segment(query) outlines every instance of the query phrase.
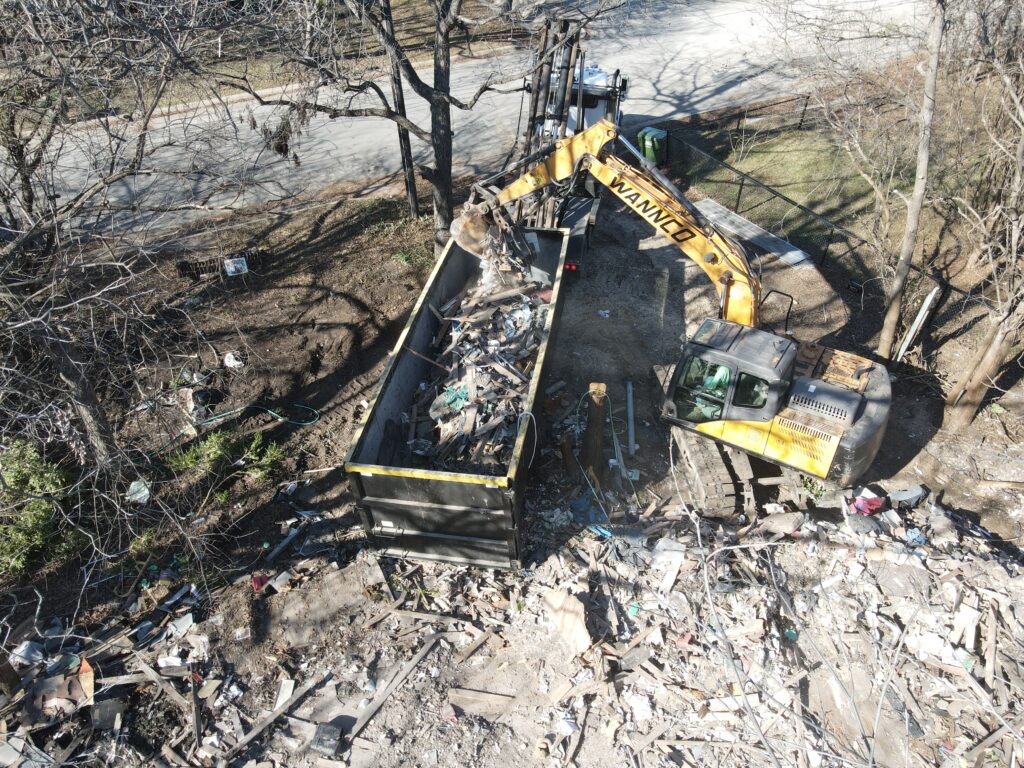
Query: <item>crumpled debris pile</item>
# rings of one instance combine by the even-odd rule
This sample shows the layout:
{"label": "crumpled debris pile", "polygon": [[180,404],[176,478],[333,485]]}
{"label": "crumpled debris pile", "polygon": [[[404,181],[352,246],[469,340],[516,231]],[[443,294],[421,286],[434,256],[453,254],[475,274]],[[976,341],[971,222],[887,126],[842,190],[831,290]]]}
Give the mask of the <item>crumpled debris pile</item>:
{"label": "crumpled debris pile", "polygon": [[[0,766],[57,766],[86,753],[114,765],[212,766],[241,753],[274,722],[260,719],[270,711],[252,710],[257,698],[248,680],[225,657],[224,641],[236,646],[253,642],[252,622],[216,609],[216,601],[227,589],[250,590],[264,599],[300,588],[326,566],[320,530],[320,514],[297,508],[296,516],[281,523],[280,543],[272,547],[268,541],[253,571],[235,578],[234,587],[222,587],[207,595],[186,577],[186,563],[173,556],[167,564],[147,563],[123,594],[122,617],[94,627],[72,626],[55,619],[41,625],[34,615],[15,626],[5,625],[6,658],[0,664],[0,688],[3,692],[0,729]],[[288,661],[278,664],[283,689],[295,682],[283,672],[292,672],[318,684],[327,679],[316,666]],[[334,554],[347,535],[334,533],[328,552]],[[285,483],[280,490],[281,497],[292,498],[298,483]],[[134,748],[140,740],[153,746],[152,754]],[[274,560],[294,551],[285,569]]]}
{"label": "crumpled debris pile", "polygon": [[610,739],[624,764],[705,765],[961,765],[1012,764],[1024,744],[1019,712],[1022,652],[1016,639],[1024,628],[1019,606],[1024,590],[1021,552],[1008,549],[963,514],[941,504],[920,486],[887,495],[862,488],[844,503],[842,518],[787,511],[779,505],[751,526],[731,527],[692,516],[685,504],[657,512],[638,526],[608,526],[603,537],[590,526],[549,556],[533,577],[531,592],[547,590],[525,602],[562,640],[577,664],[551,698],[550,731],[536,745],[538,758],[552,765],[578,756],[581,738]]}
{"label": "crumpled debris pile", "polygon": [[240,682],[225,674],[211,656],[209,636],[197,619],[205,616],[208,600],[171,565],[163,569],[155,566],[139,578],[125,608],[135,621],[131,625],[116,620],[89,631],[55,621],[39,632],[31,620],[12,630],[9,642],[15,643],[8,660],[16,674],[6,680],[8,739],[0,747],[0,765],[59,765],[81,749],[99,749],[111,760],[117,759],[117,735],[123,731],[128,718],[138,716],[127,711],[132,690],[151,687],[156,694],[149,708],[153,712],[175,707],[189,726],[178,733],[166,733],[161,755],[176,765],[184,760],[210,758],[230,735],[207,732],[207,724],[233,710],[233,701],[243,694]]}
{"label": "crumpled debris pile", "polygon": [[544,338],[551,293],[530,282],[497,291],[488,291],[478,284],[439,308],[431,307],[441,324],[432,344],[437,353],[432,368],[440,374],[430,381],[421,382],[416,400],[405,417],[410,466],[497,475],[506,471],[523,418],[530,418],[526,407],[531,373]]}
{"label": "crumpled debris pile", "polygon": [[[304,553],[315,536],[314,523],[298,514],[257,564],[222,593],[206,597],[169,567],[147,575],[129,613],[134,622],[90,632],[57,624],[15,631],[7,645],[16,683],[4,709],[8,734],[0,739],[0,765],[54,765],[86,750],[119,765],[143,765],[153,757],[124,738],[125,725],[149,719],[163,738],[155,752],[169,765],[370,766],[386,758],[395,764],[563,765],[1013,765],[1022,743],[1019,706],[1023,584],[1019,553],[921,488],[892,493],[864,487],[845,500],[842,510],[805,512],[772,505],[769,514],[742,526],[698,517],[684,502],[655,498],[632,523],[576,521],[556,544],[541,536],[530,568],[517,572],[377,559],[368,549],[342,564]],[[551,502],[571,516],[573,491],[539,487],[531,498],[536,526],[551,531],[543,512]],[[266,605],[269,628],[247,621],[219,603],[243,594]]]}

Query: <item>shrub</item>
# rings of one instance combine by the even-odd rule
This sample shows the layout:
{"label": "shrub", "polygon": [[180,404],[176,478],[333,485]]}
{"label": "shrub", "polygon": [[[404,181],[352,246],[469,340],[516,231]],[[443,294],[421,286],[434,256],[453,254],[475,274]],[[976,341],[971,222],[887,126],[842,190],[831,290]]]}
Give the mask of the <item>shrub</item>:
{"label": "shrub", "polygon": [[148,559],[154,544],[156,531],[152,528],[147,528],[138,536],[133,540],[129,546],[129,555],[137,561],[142,561]]}
{"label": "shrub", "polygon": [[283,457],[283,450],[274,442],[265,443],[262,433],[258,433],[246,444],[244,439],[234,437],[228,432],[217,432],[194,444],[188,448],[170,455],[167,459],[167,466],[177,474],[199,468],[207,472],[218,471],[225,465],[241,461],[244,474],[263,481],[271,476]]}
{"label": "shrub", "polygon": [[233,451],[234,443],[228,432],[215,432],[199,442],[195,443],[184,450],[175,452],[168,457],[167,462],[169,468],[176,473],[184,472],[202,466],[209,470],[229,459]]}
{"label": "shrub", "polygon": [[6,447],[0,454],[0,470],[4,483],[0,490],[0,502],[5,517],[0,525],[0,571],[12,576],[19,576],[45,555],[50,562],[63,559],[73,552],[82,537],[73,530],[60,531],[58,507],[67,483],[67,477],[56,464],[47,461],[33,446],[19,440]]}
{"label": "shrub", "polygon": [[270,479],[283,457],[283,451],[277,443],[271,442],[264,444],[262,433],[257,433],[252,440],[241,458],[245,465],[247,475],[256,479],[263,480]]}

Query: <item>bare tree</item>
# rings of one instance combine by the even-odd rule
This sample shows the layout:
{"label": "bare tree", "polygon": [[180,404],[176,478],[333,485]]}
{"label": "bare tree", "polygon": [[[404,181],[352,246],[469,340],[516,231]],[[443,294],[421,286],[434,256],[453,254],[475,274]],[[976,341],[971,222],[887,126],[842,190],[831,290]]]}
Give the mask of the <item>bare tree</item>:
{"label": "bare tree", "polygon": [[[542,5],[535,0],[476,4],[477,16],[466,12],[464,0],[438,0],[429,4],[430,40],[401,34],[400,24],[392,25],[389,3],[378,0],[343,0],[343,5],[327,5],[312,33],[316,42],[299,46],[291,25],[297,17],[307,30],[307,16],[290,13],[288,3],[253,4],[249,28],[265,42],[272,38],[277,54],[285,61],[295,83],[306,85],[292,89],[287,95],[261,93],[258,83],[248,72],[214,68],[214,75],[222,85],[247,92],[260,104],[287,108],[285,134],[294,135],[314,114],[329,117],[375,117],[393,121],[399,128],[430,147],[430,161],[416,164],[417,170],[432,188],[435,246],[438,251],[447,241],[454,208],[452,165],[452,110],[471,111],[488,91],[519,81],[533,70],[531,62],[521,60],[503,70],[496,69],[465,96],[457,96],[452,89],[452,43],[457,39],[470,39],[481,29],[503,28],[508,36],[527,34],[528,27]],[[389,98],[381,84],[389,75],[393,83],[392,69],[399,73],[402,83],[428,106],[429,125],[410,120],[400,99]],[[587,11],[564,8],[583,24],[608,9],[602,0]],[[430,76],[422,75],[423,61],[415,57],[423,47],[430,51]]]}
{"label": "bare tree", "polygon": [[929,165],[931,157],[931,140],[942,44],[946,21],[946,0],[934,0],[926,43],[927,58],[920,111],[918,117],[918,136],[914,186],[908,202],[902,240],[893,278],[888,288],[885,314],[876,351],[879,356],[886,359],[891,357],[899,327],[904,291],[913,262],[923,208],[929,180]]}
{"label": "bare tree", "polygon": [[[93,461],[102,467],[111,463],[116,453],[111,428],[98,401],[88,358],[95,346],[91,341],[83,350],[76,321],[82,311],[124,286],[126,264],[108,259],[101,269],[110,276],[88,286],[78,283],[85,269],[101,266],[83,257],[78,229],[91,208],[113,184],[139,174],[148,152],[147,127],[168,80],[169,50],[151,60],[156,76],[125,65],[137,54],[129,43],[116,46],[109,22],[96,29],[76,18],[77,4],[40,3],[6,7],[6,29],[21,28],[21,32],[3,47],[5,71],[0,89],[0,140],[2,147],[0,194],[5,242],[0,249],[3,265],[0,297],[5,307],[6,366],[4,370],[7,401],[31,399],[37,407],[21,408],[21,414],[30,422],[38,417],[41,401],[60,403],[59,390],[66,388],[68,405],[74,410]],[[52,158],[73,154],[73,139],[66,131],[74,120],[106,113],[133,85],[144,115],[133,137],[115,143],[115,130],[109,117],[100,117],[96,126],[107,133],[109,154],[75,191],[60,195]],[[48,362],[56,391],[47,392],[46,375],[27,377],[25,363],[37,355]],[[126,79],[115,88],[109,78],[117,72]],[[95,45],[102,38],[109,46]]]}
{"label": "bare tree", "polygon": [[[793,64],[808,75],[809,97],[814,101],[832,139],[845,154],[854,170],[871,187],[872,213],[863,233],[878,262],[873,267],[886,278],[885,315],[877,347],[880,356],[890,356],[899,324],[903,296],[914,261],[922,212],[927,204],[934,139],[932,130],[940,81],[940,53],[946,22],[946,0],[931,2],[931,19],[924,40],[913,23],[898,24],[866,15],[860,10],[823,9],[799,2],[788,2],[770,12],[779,22],[779,34],[791,44]],[[901,231],[899,246],[893,241]]]}
{"label": "bare tree", "polygon": [[1024,22],[1020,5],[997,2],[979,2],[968,22],[972,35],[961,59],[967,63],[963,76],[966,87],[976,94],[978,131],[974,132],[974,142],[984,142],[985,151],[973,177],[976,181],[953,199],[973,247],[973,261],[986,266],[985,293],[994,305],[986,333],[969,365],[947,396],[947,427],[961,428],[969,424],[992,387],[994,387],[1024,328],[1024,36]]}
{"label": "bare tree", "polygon": [[[400,125],[396,125],[397,130],[409,213],[410,218],[418,217],[418,204],[414,164],[408,130]],[[393,57],[389,57],[392,94],[396,113],[403,117],[406,116],[404,93],[401,71],[397,61]],[[380,0],[381,19],[386,33],[392,36],[394,35],[393,17],[390,0]]]}
{"label": "bare tree", "polygon": [[[178,178],[190,163],[189,149],[167,131],[160,132],[158,110],[172,86],[189,71],[189,56],[212,55],[220,32],[230,23],[231,5],[212,2],[155,4],[94,4],[79,0],[22,0],[0,8],[4,36],[0,48],[0,396],[0,465],[18,442],[33,445],[69,469],[65,504],[53,506],[100,551],[124,545],[134,525],[122,502],[126,485],[139,476],[139,455],[118,437],[118,419],[134,396],[134,371],[158,355],[159,332],[141,280],[154,265],[139,243],[150,216],[162,206],[148,198],[146,184],[160,177]],[[5,521],[20,510],[16,502],[13,510],[3,510]]]}

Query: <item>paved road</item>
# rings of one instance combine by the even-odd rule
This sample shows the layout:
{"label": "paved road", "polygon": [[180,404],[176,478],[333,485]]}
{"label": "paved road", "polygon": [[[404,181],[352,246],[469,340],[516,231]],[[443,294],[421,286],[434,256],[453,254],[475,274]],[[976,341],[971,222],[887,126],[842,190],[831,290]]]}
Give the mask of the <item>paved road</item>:
{"label": "paved road", "polygon": [[[786,63],[802,43],[794,37],[786,49],[763,14],[767,4],[758,0],[649,0],[634,3],[595,24],[588,45],[587,61],[628,74],[631,81],[624,122],[627,129],[675,114],[700,112],[729,104],[764,98],[799,89],[797,75]],[[366,181],[368,191],[395,179],[399,164],[393,124],[380,119],[314,119],[291,141],[299,162],[266,151],[259,126],[276,123],[276,112],[241,101],[230,106],[231,121],[225,120],[224,109],[198,109],[161,120],[153,140],[163,145],[153,164],[173,173],[128,180],[110,194],[119,204],[131,199],[143,207],[200,201],[214,205],[237,205],[285,197],[344,181]],[[481,174],[496,168],[516,137],[522,95],[490,93],[469,113],[455,111],[455,173]],[[61,176],[69,189],[81,187],[106,151],[99,132],[79,131],[63,150]],[[919,27],[927,20],[919,2],[912,0],[815,0],[820,13],[830,14],[842,9],[877,18],[889,16]],[[522,66],[525,53],[507,53],[493,59],[459,59],[454,68],[454,93],[467,97],[491,72],[512,73]],[[408,93],[410,117],[422,125],[428,125],[425,103]],[[414,139],[414,150],[419,160],[429,161],[428,148]],[[875,55],[865,42],[859,50],[865,56]]]}

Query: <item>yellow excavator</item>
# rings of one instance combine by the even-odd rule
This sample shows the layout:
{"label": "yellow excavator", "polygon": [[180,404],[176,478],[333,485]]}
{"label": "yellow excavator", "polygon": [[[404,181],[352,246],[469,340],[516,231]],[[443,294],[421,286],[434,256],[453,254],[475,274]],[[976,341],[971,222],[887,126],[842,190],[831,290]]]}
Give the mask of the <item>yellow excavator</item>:
{"label": "yellow excavator", "polygon": [[[843,488],[853,483],[870,466],[882,441],[890,407],[890,380],[885,367],[861,356],[808,343],[760,328],[761,286],[750,266],[743,246],[713,226],[656,167],[619,135],[617,125],[605,119],[528,157],[517,165],[529,169],[502,189],[477,184],[460,217],[453,223],[452,232],[459,246],[486,259],[500,259],[514,231],[513,219],[548,187],[569,187],[587,171],[699,266],[714,284],[719,298],[719,317],[706,319],[684,345],[681,358],[663,379],[662,417],[673,425],[673,433],[685,459],[686,476],[695,502],[707,512],[726,514],[753,509],[753,484],[780,485],[795,471]],[[766,478],[749,461],[751,455],[789,471]],[[639,170],[607,150],[616,139],[642,164]]]}

